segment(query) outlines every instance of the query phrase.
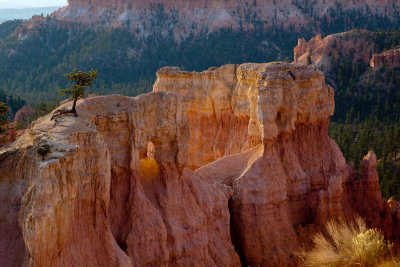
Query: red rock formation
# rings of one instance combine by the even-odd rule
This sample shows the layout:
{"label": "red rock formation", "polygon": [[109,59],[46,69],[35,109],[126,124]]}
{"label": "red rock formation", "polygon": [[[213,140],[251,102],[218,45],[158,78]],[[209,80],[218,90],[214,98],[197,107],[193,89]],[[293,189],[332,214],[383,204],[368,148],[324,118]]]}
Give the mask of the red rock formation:
{"label": "red rock formation", "polygon": [[39,33],[38,28],[42,23],[46,21],[45,17],[36,15],[32,17],[32,19],[26,24],[21,24],[20,27],[19,25],[17,30],[19,38],[20,39],[24,39],[28,37],[29,36],[36,35]]}
{"label": "red rock formation", "polygon": [[[279,1],[273,0],[240,1],[226,0],[192,0],[188,1],[180,0],[156,0],[144,1],[122,0],[109,1],[105,0],[69,0],[68,6],[54,13],[52,17],[60,23],[78,22],[89,25],[93,23],[98,26],[113,27],[125,26],[142,36],[146,36],[154,32],[154,24],[156,20],[157,28],[167,35],[172,29],[177,39],[183,38],[193,33],[195,34],[204,29],[211,32],[223,28],[231,28],[235,30],[242,28],[251,30],[255,28],[254,20],[259,21],[264,28],[281,27],[299,30],[310,27],[317,30],[323,20],[328,22],[336,18],[331,15],[349,11],[365,16],[377,15],[384,16],[394,21],[398,19],[397,15],[400,10],[399,0],[392,1],[364,0],[353,1],[335,0],[300,1],[284,0]],[[25,36],[28,26],[22,26],[24,31],[20,36]]]}
{"label": "red rock formation", "polygon": [[351,30],[353,31],[330,35],[324,38],[319,35],[315,36],[308,42],[303,39],[298,39],[298,44],[294,49],[294,62],[303,65],[308,65],[308,59],[310,56],[311,63],[323,70],[329,70],[334,60],[336,60],[341,57],[349,57],[351,54],[353,58],[353,63],[355,63],[359,60],[362,60],[366,65],[369,62],[371,55],[374,51],[374,43],[370,40],[371,32],[364,30]]}
{"label": "red rock formation", "polygon": [[[357,180],[353,169],[348,166],[339,148],[327,134],[329,119],[334,109],[333,89],[326,85],[323,74],[315,68],[283,63],[229,65],[199,73],[183,72],[176,68],[160,69],[154,92],[134,98],[119,96],[99,96],[78,101],[78,118],[66,115],[51,122],[51,114],[35,122],[25,134],[10,146],[0,149],[0,200],[5,204],[0,207],[0,262],[4,265],[59,266],[133,266],[156,265],[191,266],[240,266],[239,256],[245,266],[293,266],[295,254],[306,236],[310,237],[313,229],[338,216],[363,216],[371,226],[379,227],[393,240],[399,237],[399,204],[393,201],[385,202],[380,197],[375,158],[371,152],[362,165],[362,180]],[[36,149],[45,145],[51,148],[43,160]],[[184,167],[194,168],[202,164],[208,164],[192,172]],[[214,136],[214,146],[208,146],[210,138]]]}
{"label": "red rock formation", "polygon": [[[196,171],[202,178],[211,182],[223,183],[233,188],[233,196],[230,202],[230,209],[232,216],[233,238],[246,264],[250,266],[288,266],[293,264],[292,259],[300,244],[296,231],[297,226],[314,223],[323,222],[330,218],[342,215],[341,197],[342,193],[341,184],[347,173],[347,166],[339,149],[327,134],[328,118],[333,112],[333,90],[325,85],[322,73],[315,70],[297,66],[281,64],[259,65],[248,65],[238,67],[238,75],[243,72],[251,75],[253,81],[251,89],[258,92],[256,104],[258,110],[255,114],[264,144],[256,147],[251,151],[221,159]],[[239,102],[236,108],[245,108]]]}
{"label": "red rock formation", "polygon": [[[5,225],[3,229],[15,229],[0,237],[1,256],[10,254],[17,257],[0,258],[1,262],[14,262],[24,259],[23,255],[28,255],[30,266],[119,266],[170,265],[183,266],[197,265],[208,266],[239,266],[239,259],[234,250],[230,239],[228,201],[231,191],[219,185],[210,185],[191,172],[183,169],[186,158],[188,132],[185,126],[185,104],[177,95],[160,92],[135,98],[117,96],[88,98],[78,105],[79,119],[66,116],[56,121],[50,121],[50,115],[35,123],[29,131],[12,146],[1,152],[2,187],[8,190],[0,191],[3,201],[18,208],[10,214],[3,205],[0,221]],[[155,164],[159,165],[160,171],[157,177],[146,175],[146,169],[140,170],[140,150],[145,148],[150,140],[155,146]],[[36,154],[37,147],[48,144],[51,151],[44,161]],[[10,239],[15,240],[15,246],[7,246]],[[33,160],[21,159],[22,155],[29,155]],[[18,215],[22,234],[16,222]]]}
{"label": "red rock formation", "polygon": [[[234,66],[226,66],[201,73],[186,73],[173,68],[160,70],[154,90],[176,91],[189,97],[188,119],[196,112],[201,114],[205,103],[216,103],[215,107],[221,106],[221,99],[227,99],[228,110],[233,110],[232,114],[248,113],[249,121],[248,133],[258,128],[264,144],[256,145],[252,150],[223,158],[198,169],[196,173],[209,182],[224,184],[232,188],[233,194],[229,206],[232,217],[231,227],[232,239],[244,263],[250,266],[289,266],[294,264],[293,260],[302,243],[307,241],[314,229],[320,227],[329,219],[346,216],[351,218],[359,214],[366,217],[370,227],[378,227],[385,230],[386,237],[395,240],[399,235],[394,212],[388,212],[381,198],[376,171],[376,159],[363,162],[363,180],[352,180],[353,172],[346,162],[339,148],[327,134],[328,119],[333,113],[333,90],[325,85],[323,75],[314,69],[282,64],[245,64],[236,67],[235,73],[237,81],[228,84],[234,88],[228,91],[220,82],[222,78],[219,73]],[[214,121],[210,119],[208,127],[201,130],[202,136],[214,135]],[[198,147],[203,141],[195,135],[190,141],[193,147]],[[187,119],[191,132],[197,130],[196,121]],[[375,219],[378,212],[386,215],[384,220]],[[364,201],[354,206],[353,198]],[[201,162],[194,151],[188,155],[196,155],[196,162]],[[205,95],[203,86],[211,90]],[[223,140],[230,144],[228,135]],[[349,187],[359,187],[350,192]],[[252,120],[257,127],[250,127]],[[232,74],[224,76],[232,80]],[[365,209],[375,211],[366,213]]]}
{"label": "red rock formation", "polygon": [[[298,112],[299,107],[289,100],[279,98],[280,101],[289,101],[282,106],[277,106],[276,98],[286,94],[291,95],[290,91],[280,92],[275,95],[271,95],[266,99],[267,103],[261,107],[269,109],[264,111],[266,115],[263,131],[259,129],[262,125],[259,116],[260,109],[259,102],[260,85],[257,84],[268,71],[275,73],[283,71],[278,77],[281,82],[277,83],[277,91],[290,85],[302,84],[304,78],[309,82],[300,86],[309,86],[317,88],[324,87],[323,83],[324,79],[319,72],[308,72],[303,68],[277,64],[244,64],[239,66],[227,65],[220,68],[215,68],[199,73],[181,71],[177,68],[163,68],[157,74],[157,80],[153,87],[154,91],[172,91],[186,96],[189,100],[186,117],[191,133],[188,145],[189,151],[188,167],[195,169],[225,156],[245,151],[262,142],[262,136],[274,139],[279,131],[289,131],[295,128],[291,118]],[[325,96],[322,100],[332,113],[334,107],[333,98]],[[324,115],[312,114],[316,119]],[[276,117],[279,112],[280,119],[277,123]],[[304,107],[310,103],[300,102]],[[295,105],[289,109],[287,105]],[[331,97],[334,91],[330,91]]]}
{"label": "red rock formation", "polygon": [[358,176],[354,169],[350,172],[354,175],[350,175],[344,185],[345,193],[343,204],[346,206],[348,211],[352,211],[365,219],[369,226],[382,229],[386,237],[398,244],[400,240],[399,217],[399,212],[398,208],[400,204],[392,199],[388,201],[382,199],[379,187],[379,179],[376,167],[377,161],[375,153],[371,151],[365,156],[361,164],[361,179],[357,179]]}
{"label": "red rock formation", "polygon": [[29,105],[26,105],[21,108],[21,109],[16,112],[14,119],[14,124],[17,124],[19,122],[26,122],[31,115],[35,112]]}
{"label": "red rock formation", "polygon": [[248,131],[250,119],[254,122],[254,115],[255,109],[251,110],[250,103],[252,95],[257,92],[251,92],[251,85],[255,82],[244,74],[241,79],[237,73],[241,70],[234,65],[227,65],[217,69],[215,68],[199,73],[182,71],[177,68],[162,68],[157,73],[157,80],[154,86],[154,91],[169,91],[176,92],[185,96],[189,99],[186,118],[190,131],[190,138],[188,144],[188,159],[187,166],[193,170],[205,165],[225,156],[242,152],[262,142],[260,130],[252,131]]}
{"label": "red rock formation", "polygon": [[390,50],[387,50],[380,54],[374,54],[371,59],[370,61],[370,65],[373,70],[376,70],[386,65],[390,69],[396,68],[400,67],[400,49],[394,49]]}
{"label": "red rock formation", "polygon": [[22,167],[33,169],[37,163],[34,151],[26,153],[23,151],[8,151],[3,154],[3,150],[0,154],[0,200],[2,204],[0,210],[0,266],[28,266],[29,259],[22,233],[18,220],[18,216],[21,208],[21,199],[29,187],[22,177],[26,171]]}

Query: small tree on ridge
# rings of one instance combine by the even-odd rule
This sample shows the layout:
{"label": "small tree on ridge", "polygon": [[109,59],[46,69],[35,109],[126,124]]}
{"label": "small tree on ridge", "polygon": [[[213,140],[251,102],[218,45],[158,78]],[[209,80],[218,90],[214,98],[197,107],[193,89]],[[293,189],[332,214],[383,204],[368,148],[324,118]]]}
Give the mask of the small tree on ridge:
{"label": "small tree on ridge", "polygon": [[93,82],[93,80],[96,80],[98,71],[91,70],[88,72],[77,71],[76,67],[73,71],[64,75],[65,78],[74,82],[75,84],[71,85],[69,88],[65,89],[60,89],[60,95],[64,94],[71,95],[71,96],[73,100],[73,104],[72,109],[64,112],[62,113],[74,113],[77,118],[78,115],[76,111],[76,106],[77,100],[84,97],[85,95],[85,88],[91,86]]}

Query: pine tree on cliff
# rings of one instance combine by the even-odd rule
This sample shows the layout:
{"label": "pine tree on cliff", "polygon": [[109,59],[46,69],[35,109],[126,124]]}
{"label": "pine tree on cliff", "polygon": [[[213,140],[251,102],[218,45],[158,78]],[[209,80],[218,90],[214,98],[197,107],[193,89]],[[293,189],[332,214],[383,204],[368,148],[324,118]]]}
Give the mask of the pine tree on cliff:
{"label": "pine tree on cliff", "polygon": [[0,132],[2,132],[6,129],[4,129],[8,122],[5,116],[9,110],[9,106],[8,108],[3,102],[0,102]]}
{"label": "pine tree on cliff", "polygon": [[66,94],[71,96],[73,100],[73,105],[71,110],[66,110],[60,111],[59,115],[67,113],[73,113],[77,117],[78,115],[76,109],[76,104],[79,99],[85,97],[85,88],[92,85],[93,81],[97,79],[97,71],[91,70],[88,72],[77,71],[76,67],[73,71],[64,75],[65,78],[75,83],[68,88],[59,90],[61,95]]}

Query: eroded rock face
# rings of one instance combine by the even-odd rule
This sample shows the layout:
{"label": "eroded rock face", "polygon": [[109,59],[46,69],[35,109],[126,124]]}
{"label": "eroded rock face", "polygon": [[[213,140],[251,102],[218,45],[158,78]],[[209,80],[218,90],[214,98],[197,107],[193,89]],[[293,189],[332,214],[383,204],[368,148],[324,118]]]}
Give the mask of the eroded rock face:
{"label": "eroded rock face", "polygon": [[311,59],[311,63],[314,64],[323,71],[328,71],[332,68],[332,63],[339,58],[344,57],[352,57],[354,65],[359,60],[363,61],[366,65],[370,60],[371,54],[375,51],[374,44],[371,38],[372,32],[364,30],[351,30],[353,31],[329,35],[324,38],[321,37],[321,35],[317,35],[307,42],[304,38],[298,40],[298,44],[294,49],[294,62],[298,64],[305,65],[310,64],[309,59]]}
{"label": "eroded rock face", "polygon": [[14,119],[14,124],[16,124],[19,122],[26,122],[31,115],[34,114],[35,111],[28,105],[26,105],[21,108],[21,109],[16,112]]}
{"label": "eroded rock face", "polygon": [[346,163],[338,147],[327,135],[328,118],[334,113],[333,89],[325,85],[323,74],[316,69],[281,63],[270,64],[245,64],[237,67],[238,82],[232,94],[232,109],[247,111],[257,127],[251,127],[250,119],[248,131],[258,129],[263,142],[251,150],[237,155],[228,156],[201,168],[195,172],[211,183],[221,183],[232,187],[233,195],[229,205],[232,217],[232,237],[245,264],[252,266],[287,266],[294,264],[293,259],[301,241],[296,232],[297,226],[309,224],[323,223],[332,218],[343,215],[341,201],[343,180],[348,176]]}
{"label": "eroded rock face", "polygon": [[[112,1],[102,0],[68,0],[68,6],[50,16],[61,23],[76,22],[89,25],[93,24],[108,27],[127,27],[145,37],[152,34],[154,30],[154,21],[157,25],[157,31],[167,35],[172,31],[176,39],[184,38],[191,34],[196,34],[203,30],[211,32],[224,28],[254,30],[258,22],[265,29],[282,27],[286,29],[302,30],[304,28],[311,28],[317,31],[322,21],[326,23],[336,20],[343,14],[356,14],[360,17],[368,17],[374,15],[394,21],[398,20],[397,15],[400,7],[399,0],[392,1],[370,0],[348,1],[342,0],[338,1],[330,0],[305,1],[279,0],[236,1],[230,0],[192,0],[188,1],[178,0],[157,0],[143,1],[121,0]],[[24,32],[29,31],[29,27],[21,27]]]}
{"label": "eroded rock face", "polygon": [[[231,101],[245,110],[257,110],[252,117],[259,127],[263,142],[250,150],[242,153],[225,157],[200,168],[195,172],[210,183],[220,183],[232,187],[233,193],[229,206],[232,218],[231,227],[232,239],[244,263],[250,266],[293,266],[296,253],[312,234],[317,229],[330,219],[340,217],[353,218],[359,215],[365,218],[371,227],[377,227],[384,230],[387,238],[397,241],[398,235],[397,216],[398,210],[396,204],[383,202],[379,190],[379,181],[376,170],[376,158],[372,152],[367,156],[362,165],[362,180],[354,179],[357,175],[352,167],[348,166],[339,148],[327,133],[329,118],[333,113],[333,89],[325,85],[323,74],[315,69],[279,63],[271,64],[245,64],[237,67],[237,76],[245,77],[244,72],[255,79],[247,84],[253,93],[243,95],[237,99],[251,99],[256,96],[257,109],[251,107],[251,101],[247,101],[247,107],[237,100]],[[196,91],[188,86],[190,93],[196,95]],[[185,78],[188,73],[181,73]],[[193,100],[196,104],[198,97]]]}
{"label": "eroded rock face", "polygon": [[228,65],[217,68],[212,68],[201,73],[181,71],[177,68],[163,68],[157,72],[157,80],[152,90],[159,91],[175,92],[187,97],[189,101],[186,116],[190,131],[188,158],[187,166],[196,169],[225,156],[244,152],[265,140],[274,141],[281,132],[289,132],[294,129],[296,123],[312,123],[332,115],[334,109],[333,90],[325,85],[323,74],[315,69],[288,64],[278,63],[256,64]]}
{"label": "eroded rock face", "polygon": [[298,125],[292,135],[282,134],[276,143],[269,143],[265,145],[263,154],[233,182],[234,194],[230,205],[233,223],[237,232],[236,238],[245,256],[247,264],[253,266],[289,266],[294,264],[293,260],[302,243],[302,237],[297,235],[298,228],[307,225],[318,225],[324,223],[329,219],[342,216],[341,198],[342,192],[341,184],[346,174],[346,165],[337,146],[326,136],[327,122],[321,122],[309,125]]}
{"label": "eroded rock face", "polygon": [[[65,116],[55,121],[50,121],[50,116],[42,118],[21,138],[12,146],[1,151],[1,169],[6,171],[6,177],[2,176],[1,185],[5,188],[1,197],[10,205],[9,212],[4,211],[1,220],[7,222],[1,240],[2,248],[16,258],[1,258],[6,264],[24,260],[26,254],[31,266],[123,266],[168,265],[185,266],[196,265],[203,266],[221,265],[239,266],[239,260],[230,239],[228,201],[231,191],[223,186],[209,184],[193,173],[182,169],[186,159],[188,132],[185,121],[185,102],[177,94],[159,92],[135,98],[116,96],[89,98],[78,104],[79,118]],[[161,169],[157,176],[139,175],[140,161],[140,151],[146,147],[150,140],[155,145],[154,162]],[[37,146],[48,144],[52,152],[43,160],[36,153]],[[9,239],[16,240],[13,246],[5,247]],[[30,155],[30,161],[20,155]],[[21,162],[17,166],[9,161]],[[17,223],[18,210],[20,231]]]}
{"label": "eroded rock face", "polygon": [[388,50],[383,52],[383,53],[373,55],[370,61],[370,65],[373,70],[377,70],[382,67],[386,65],[389,69],[397,68],[400,67],[400,49],[391,49],[393,50]]}
{"label": "eroded rock face", "polygon": [[371,150],[364,158],[361,164],[361,179],[357,179],[359,178],[353,167],[350,172],[350,174],[345,182],[344,187],[345,192],[344,197],[344,206],[347,206],[347,211],[352,210],[356,211],[356,213],[363,217],[370,226],[370,227],[379,228],[383,231],[386,237],[398,244],[400,240],[399,213],[398,208],[400,204],[393,199],[387,200],[382,200],[379,184],[379,179],[376,167],[377,161],[376,154]]}
{"label": "eroded rock face", "polygon": [[[134,98],[119,96],[98,96],[79,101],[77,108],[80,117],[66,116],[50,121],[51,114],[39,120],[16,142],[0,150],[0,198],[5,204],[0,207],[0,264],[6,266],[144,266],[148,265],[171,266],[294,266],[296,253],[313,232],[331,218],[363,216],[371,227],[380,227],[391,241],[399,238],[399,204],[393,200],[383,201],[380,195],[375,156],[372,151],[363,161],[361,180],[353,167],[348,166],[339,148],[326,132],[334,109],[333,89],[325,84],[324,75],[315,68],[283,63],[228,65],[198,73],[183,72],[177,68],[163,68],[157,74],[154,92]],[[39,156],[37,149],[46,145],[50,146],[50,154]]]}
{"label": "eroded rock face", "polygon": [[[251,119],[251,110],[249,97],[251,97],[251,84],[245,85],[242,84],[243,99],[242,103],[235,103],[233,99],[235,93],[238,86],[238,76],[236,75],[237,67],[234,65],[227,65],[217,69],[212,69],[199,73],[182,71],[177,68],[163,68],[157,72],[157,80],[154,86],[154,91],[169,91],[176,92],[187,97],[189,102],[187,108],[186,117],[190,130],[190,138],[188,144],[188,157],[187,168],[196,169],[225,156],[242,152],[261,142],[261,134],[259,130],[248,132],[249,123]],[[255,111],[255,105],[253,105],[253,114]]]}

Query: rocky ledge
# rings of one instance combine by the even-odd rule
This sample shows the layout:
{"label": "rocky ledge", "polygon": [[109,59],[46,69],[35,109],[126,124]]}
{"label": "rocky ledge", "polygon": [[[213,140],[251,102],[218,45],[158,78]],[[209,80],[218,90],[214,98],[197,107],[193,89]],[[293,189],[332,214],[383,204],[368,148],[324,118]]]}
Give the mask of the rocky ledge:
{"label": "rocky ledge", "polygon": [[393,49],[385,51],[379,54],[374,54],[371,59],[370,62],[370,67],[375,71],[382,67],[387,66],[389,69],[398,68],[400,67],[400,48],[396,49]]}
{"label": "rocky ledge", "polygon": [[351,58],[354,65],[357,61],[361,61],[368,65],[372,53],[376,50],[372,38],[373,32],[365,30],[356,29],[346,32],[329,35],[324,38],[322,38],[320,34],[312,38],[307,42],[304,38],[298,39],[298,44],[294,49],[294,62],[298,64],[305,65],[314,64],[322,70],[325,71],[329,71],[335,61],[343,57]]}
{"label": "rocky ledge", "polygon": [[[66,116],[51,121],[51,114],[40,119],[18,140],[0,150],[0,199],[3,204],[0,209],[0,262],[2,266],[168,266],[294,266],[296,253],[314,230],[331,218],[339,216],[352,217],[358,214],[365,218],[370,226],[382,228],[389,239],[399,240],[399,203],[381,200],[375,158],[373,151],[363,160],[361,180],[353,167],[347,165],[338,147],[327,134],[329,119],[334,109],[334,90],[325,84],[323,74],[314,68],[282,63],[258,64],[229,65],[199,73],[185,72],[175,68],[163,68],[157,74],[154,92],[134,98],[115,95],[94,97],[82,100],[77,104],[78,118]],[[38,155],[38,148],[48,148],[48,154]]]}

